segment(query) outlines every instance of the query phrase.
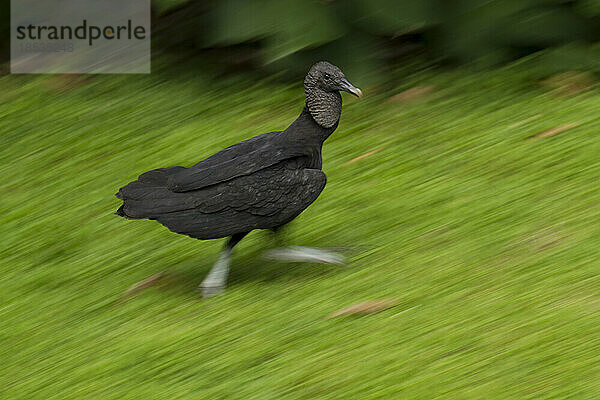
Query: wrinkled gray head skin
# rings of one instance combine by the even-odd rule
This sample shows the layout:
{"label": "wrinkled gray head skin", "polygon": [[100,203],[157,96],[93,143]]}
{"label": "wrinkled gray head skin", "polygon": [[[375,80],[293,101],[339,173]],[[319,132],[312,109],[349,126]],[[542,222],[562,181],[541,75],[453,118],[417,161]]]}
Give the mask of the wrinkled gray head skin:
{"label": "wrinkled gray head skin", "polygon": [[307,75],[304,81],[305,94],[306,98],[306,105],[313,119],[321,126],[325,128],[330,128],[334,126],[338,123],[341,113],[342,104],[340,91],[345,91],[358,97],[362,97],[362,92],[348,81],[342,71],[337,67],[325,61],[321,61],[312,66]]}

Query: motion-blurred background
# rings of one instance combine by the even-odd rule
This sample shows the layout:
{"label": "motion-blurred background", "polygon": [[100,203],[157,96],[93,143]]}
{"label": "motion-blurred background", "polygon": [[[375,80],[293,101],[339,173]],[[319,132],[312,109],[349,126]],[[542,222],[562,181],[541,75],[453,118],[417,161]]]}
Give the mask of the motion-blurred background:
{"label": "motion-blurred background", "polygon": [[[599,146],[600,0],[337,0],[329,1],[291,0],[153,1],[152,75],[8,75],[9,1],[2,0],[1,45],[4,51],[0,81],[0,232],[0,398],[13,399],[600,399],[600,305]],[[278,263],[261,259],[260,253],[276,244],[268,234],[255,231],[236,248],[228,291],[223,296],[204,302],[194,290],[209,269],[223,243],[198,241],[175,235],[151,221],[128,222],[112,215],[120,203],[112,194],[144,170],[171,165],[190,165],[229,145],[263,132],[283,129],[299,114],[303,104],[302,78],[310,66],[321,59],[337,64],[366,96],[360,101],[345,95],[341,125],[325,145],[323,158],[328,184],[320,198],[291,225],[286,240],[293,244],[352,247],[355,251],[347,267]],[[370,315],[326,316],[357,303],[385,298],[395,307]],[[162,271],[162,277],[128,298],[120,297],[132,284]]]}
{"label": "motion-blurred background", "polygon": [[431,63],[458,64],[475,61],[487,66],[499,65],[548,48],[544,56],[550,72],[583,67],[599,71],[598,43],[600,36],[600,3],[596,0],[489,0],[442,1],[438,0],[358,0],[336,1],[271,0],[253,1],[236,0],[197,2],[166,0],[155,2],[157,14],[155,36],[157,46],[166,49],[192,47],[198,52],[205,52],[210,61],[232,66],[267,68],[272,71],[289,70],[301,75],[315,59],[326,58],[344,66],[348,73],[372,73],[391,63],[419,58]]}

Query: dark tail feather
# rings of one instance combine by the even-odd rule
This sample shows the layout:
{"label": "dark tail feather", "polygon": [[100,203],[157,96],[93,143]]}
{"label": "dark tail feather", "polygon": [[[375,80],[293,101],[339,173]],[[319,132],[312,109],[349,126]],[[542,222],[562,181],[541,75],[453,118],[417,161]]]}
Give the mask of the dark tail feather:
{"label": "dark tail feather", "polygon": [[174,169],[184,168],[182,167],[170,167],[149,171],[139,176],[138,179],[121,188],[115,196],[123,201],[123,205],[116,211],[116,215],[129,219],[142,219],[147,218],[154,219],[163,214],[193,208],[193,200],[188,194],[171,192],[166,186],[167,182],[167,174]]}
{"label": "dark tail feather", "polygon": [[128,218],[124,211],[124,205],[121,205],[118,210],[114,213],[115,215],[120,216],[126,218]]}
{"label": "dark tail feather", "polygon": [[113,214],[122,217],[129,220],[142,219],[146,218],[148,217],[143,217],[137,216],[139,217],[127,215],[125,211],[125,201],[124,204],[119,207],[119,209]]}

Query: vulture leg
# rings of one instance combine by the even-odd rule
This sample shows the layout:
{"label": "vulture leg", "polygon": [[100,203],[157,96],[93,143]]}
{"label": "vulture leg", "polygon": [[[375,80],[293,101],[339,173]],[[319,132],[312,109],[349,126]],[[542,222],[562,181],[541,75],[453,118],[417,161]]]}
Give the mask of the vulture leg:
{"label": "vulture leg", "polygon": [[226,287],[227,280],[233,247],[249,232],[233,234],[228,240],[224,248],[209,273],[201,284],[199,288],[202,292],[204,298],[208,298],[213,297],[223,292]]}
{"label": "vulture leg", "polygon": [[298,246],[290,246],[288,247],[272,249],[264,253],[264,257],[268,259],[287,262],[309,262],[329,264],[340,265],[345,265],[345,256],[333,249]]}
{"label": "vulture leg", "polygon": [[[290,246],[288,247],[280,247],[266,251],[263,256],[268,259],[287,262],[310,262],[339,265],[345,265],[345,256],[340,252],[348,249],[336,248],[317,248],[301,246]],[[284,226],[280,226],[272,230],[276,236],[276,241],[278,245],[282,245],[284,242],[281,231],[282,231]]]}

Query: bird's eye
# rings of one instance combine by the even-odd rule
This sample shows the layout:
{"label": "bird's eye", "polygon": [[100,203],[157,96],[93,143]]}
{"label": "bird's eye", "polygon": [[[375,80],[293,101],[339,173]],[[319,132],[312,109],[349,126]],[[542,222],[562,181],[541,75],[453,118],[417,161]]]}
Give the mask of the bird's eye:
{"label": "bird's eye", "polygon": [[327,73],[324,74],[324,79],[327,81],[331,80],[330,79],[330,75]]}

